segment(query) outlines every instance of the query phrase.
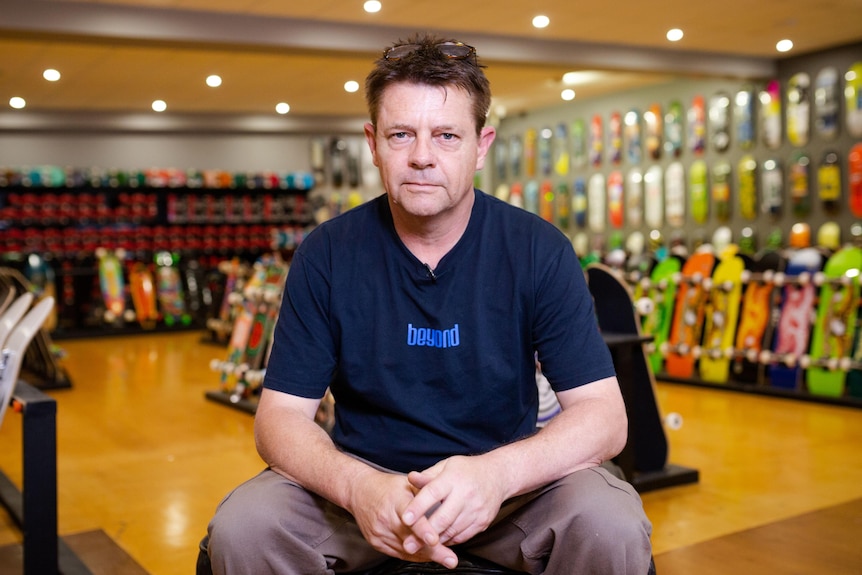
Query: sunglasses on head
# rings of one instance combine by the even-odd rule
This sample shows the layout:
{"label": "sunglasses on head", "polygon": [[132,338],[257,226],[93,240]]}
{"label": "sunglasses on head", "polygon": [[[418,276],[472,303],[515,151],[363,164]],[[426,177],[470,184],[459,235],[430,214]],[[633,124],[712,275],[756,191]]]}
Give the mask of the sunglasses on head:
{"label": "sunglasses on head", "polygon": [[[476,48],[460,42],[442,42],[433,45],[445,58],[456,60],[462,60],[471,58],[476,59]],[[426,47],[426,45],[420,44],[403,44],[388,48],[384,53],[385,60],[401,60],[420,49]]]}

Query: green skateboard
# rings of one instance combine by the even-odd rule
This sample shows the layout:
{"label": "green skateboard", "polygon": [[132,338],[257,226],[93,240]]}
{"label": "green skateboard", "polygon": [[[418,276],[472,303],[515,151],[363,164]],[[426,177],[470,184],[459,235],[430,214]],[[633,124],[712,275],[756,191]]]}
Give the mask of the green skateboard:
{"label": "green skateboard", "polygon": [[642,288],[645,293],[645,297],[638,300],[637,305],[641,318],[642,329],[645,334],[653,336],[653,341],[648,345],[649,361],[655,374],[663,371],[664,357],[661,351],[662,344],[668,340],[671,327],[677,288],[676,279],[682,269],[682,261],[678,258],[671,256],[657,264],[653,269],[648,281],[642,283]]}
{"label": "green skateboard", "polygon": [[689,171],[689,192],[690,196],[692,217],[695,223],[700,224],[704,224],[707,220],[709,212],[709,197],[707,177],[707,168],[706,163],[702,160],[696,160],[691,165]]}

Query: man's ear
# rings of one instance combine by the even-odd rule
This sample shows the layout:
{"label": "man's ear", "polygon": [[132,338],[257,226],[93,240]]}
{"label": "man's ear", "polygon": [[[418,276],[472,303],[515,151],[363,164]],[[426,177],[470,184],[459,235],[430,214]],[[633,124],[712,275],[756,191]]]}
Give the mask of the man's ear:
{"label": "man's ear", "polygon": [[479,134],[478,143],[478,150],[476,166],[476,171],[483,169],[486,157],[496,137],[496,129],[491,126],[484,126]]}
{"label": "man's ear", "polygon": [[369,122],[364,124],[364,131],[366,140],[372,155],[372,161],[374,166],[379,167],[377,155],[376,142],[376,131],[375,126]]}

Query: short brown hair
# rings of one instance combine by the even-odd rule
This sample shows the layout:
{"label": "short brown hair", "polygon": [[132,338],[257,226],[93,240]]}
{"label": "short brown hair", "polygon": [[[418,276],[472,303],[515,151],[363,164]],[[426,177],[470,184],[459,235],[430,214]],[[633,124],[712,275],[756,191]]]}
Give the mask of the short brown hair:
{"label": "short brown hair", "polygon": [[483,71],[476,55],[465,59],[452,59],[447,57],[437,48],[438,44],[457,41],[436,37],[430,34],[413,34],[405,41],[397,41],[392,47],[413,43],[419,47],[407,56],[396,60],[381,56],[375,63],[375,67],[368,75],[365,82],[366,99],[372,124],[376,125],[381,98],[387,86],[398,83],[409,83],[443,87],[454,86],[464,90],[472,99],[477,135],[484,126],[490,106],[491,95],[489,82]]}

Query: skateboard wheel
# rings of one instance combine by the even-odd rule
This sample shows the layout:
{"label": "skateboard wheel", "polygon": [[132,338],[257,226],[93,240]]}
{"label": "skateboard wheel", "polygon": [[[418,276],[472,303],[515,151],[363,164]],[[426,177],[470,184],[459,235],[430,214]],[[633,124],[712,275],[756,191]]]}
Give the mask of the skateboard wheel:
{"label": "skateboard wheel", "polygon": [[659,350],[663,356],[667,355],[670,349],[670,344],[666,341],[662,342],[659,346]]}
{"label": "skateboard wheel", "polygon": [[733,348],[726,348],[724,351],[724,358],[729,360],[733,358],[735,354]]}
{"label": "skateboard wheel", "polygon": [[665,423],[668,428],[672,430],[677,430],[681,428],[683,424],[683,419],[680,413],[672,412],[666,415],[664,419]]}
{"label": "skateboard wheel", "polygon": [[232,370],[237,377],[242,377],[244,373],[248,371],[250,368],[249,364],[243,363],[238,365]]}
{"label": "skateboard wheel", "polygon": [[782,272],[778,272],[774,274],[773,282],[774,281],[775,286],[783,286],[785,282],[786,278],[785,274]]}
{"label": "skateboard wheel", "polygon": [[[815,285],[819,286],[823,284],[825,276],[822,272],[818,272],[814,274],[813,280]],[[803,282],[803,276],[807,278],[809,277],[809,273],[803,272],[799,277],[800,283],[807,283],[807,279]]]}
{"label": "skateboard wheel", "polygon": [[209,364],[212,371],[219,371],[219,366],[220,368],[221,361],[217,359],[212,359]]}
{"label": "skateboard wheel", "polygon": [[773,270],[768,270],[764,272],[763,273],[762,279],[764,283],[770,283],[774,281],[775,273]]}
{"label": "skateboard wheel", "polygon": [[701,356],[702,352],[702,348],[699,346],[695,346],[690,350],[691,355],[695,358],[699,358]]}
{"label": "skateboard wheel", "polygon": [[750,349],[745,352],[745,356],[747,360],[753,363],[759,361],[760,355],[756,349]]}
{"label": "skateboard wheel", "polygon": [[844,357],[839,360],[839,366],[841,370],[846,372],[850,370],[852,366],[852,362],[851,358],[847,357]]}
{"label": "skateboard wheel", "polygon": [[767,364],[771,363],[772,359],[772,354],[771,352],[767,350],[763,350],[759,355],[759,360],[761,364]]}
{"label": "skateboard wheel", "polygon": [[647,298],[640,298],[636,305],[636,310],[641,316],[645,316],[650,314],[654,311],[655,307],[655,303],[651,299]]}
{"label": "skateboard wheel", "polygon": [[742,274],[741,275],[741,282],[745,284],[749,282],[751,279],[752,275],[750,270],[743,270]]}
{"label": "skateboard wheel", "polygon": [[839,366],[839,358],[829,358],[826,362],[826,366],[829,370],[834,371],[838,370]]}
{"label": "skateboard wheel", "polygon": [[[807,369],[811,364],[811,360],[810,356],[806,355],[802,355],[799,359],[799,366],[804,369]],[[788,366],[792,367],[794,364],[789,362],[786,362]]]}

